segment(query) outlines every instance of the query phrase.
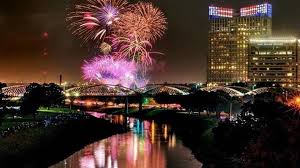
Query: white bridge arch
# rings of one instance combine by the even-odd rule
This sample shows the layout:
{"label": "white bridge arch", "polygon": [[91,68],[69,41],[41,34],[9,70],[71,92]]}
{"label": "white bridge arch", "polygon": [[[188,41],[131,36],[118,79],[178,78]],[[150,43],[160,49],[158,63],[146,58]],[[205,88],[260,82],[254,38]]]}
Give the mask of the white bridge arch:
{"label": "white bridge arch", "polygon": [[66,95],[69,96],[76,96],[74,97],[83,96],[124,96],[135,95],[136,93],[134,90],[120,86],[110,85],[87,85],[85,86],[81,86],[72,88],[65,91]]}
{"label": "white bridge arch", "polygon": [[[143,88],[137,89],[131,89],[124,87],[120,86],[108,85],[85,85],[71,88],[64,92],[70,96],[127,96],[132,95],[143,94],[153,96],[160,93],[165,92],[171,95],[186,95],[190,94],[190,90],[193,88],[186,85],[164,84],[152,84],[154,85],[149,85]],[[219,91],[223,91],[231,96],[242,97],[246,95],[255,95],[271,91],[275,87],[266,87],[260,88],[253,90],[246,88],[235,86],[219,86],[215,87],[208,87],[202,88],[199,90],[211,92]],[[25,94],[27,85],[16,85],[2,88],[2,92],[5,96],[12,97],[21,97]],[[299,91],[299,89],[295,88],[282,88],[288,90]]]}
{"label": "white bridge arch", "polygon": [[25,94],[27,85],[13,85],[15,86],[10,86],[2,88],[2,92],[5,96],[12,97],[21,97]]}

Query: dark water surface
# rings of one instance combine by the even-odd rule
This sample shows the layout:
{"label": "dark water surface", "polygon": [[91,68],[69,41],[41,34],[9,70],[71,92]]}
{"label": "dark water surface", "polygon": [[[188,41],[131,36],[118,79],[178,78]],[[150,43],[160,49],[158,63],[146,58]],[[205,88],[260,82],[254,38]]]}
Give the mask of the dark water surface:
{"label": "dark water surface", "polygon": [[[196,160],[189,149],[183,146],[180,140],[176,138],[175,134],[170,126],[166,124],[158,124],[154,121],[145,121],[133,118],[126,118],[121,115],[108,115],[96,113],[89,113],[98,117],[107,119],[114,123],[124,123],[128,125],[131,130],[127,133],[116,135],[89,145],[60,162],[50,167],[51,168],[198,168],[202,167],[202,164]],[[100,127],[98,131],[102,131]]]}

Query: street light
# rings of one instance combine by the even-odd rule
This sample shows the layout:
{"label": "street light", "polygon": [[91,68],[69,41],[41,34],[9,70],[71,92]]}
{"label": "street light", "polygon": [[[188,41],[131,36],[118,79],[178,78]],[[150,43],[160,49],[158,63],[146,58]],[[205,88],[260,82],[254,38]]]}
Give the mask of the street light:
{"label": "street light", "polygon": [[76,92],[72,94],[74,95],[71,95],[71,93],[67,93],[69,92],[65,93],[65,96],[69,98],[70,100],[70,111],[72,109],[72,105],[74,97],[77,98],[80,96],[80,93]]}
{"label": "street light", "polygon": [[66,90],[66,86],[69,84],[66,82],[65,82],[61,84],[63,86],[63,90]]}
{"label": "street light", "polygon": [[75,97],[79,97],[80,95],[77,91],[74,95]]}

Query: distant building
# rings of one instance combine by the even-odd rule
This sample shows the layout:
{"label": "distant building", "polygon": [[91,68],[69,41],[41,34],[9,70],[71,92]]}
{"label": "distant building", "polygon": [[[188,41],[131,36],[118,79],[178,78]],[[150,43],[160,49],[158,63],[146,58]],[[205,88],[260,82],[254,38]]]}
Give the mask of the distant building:
{"label": "distant building", "polygon": [[208,83],[220,84],[237,82],[242,81],[248,81],[248,43],[250,37],[270,36],[272,32],[272,5],[268,3],[264,3],[262,4],[245,7],[238,10],[216,6],[209,6],[209,41],[208,64]]}
{"label": "distant building", "polygon": [[296,38],[290,37],[270,37],[266,38],[256,38],[250,39],[249,48],[249,76],[250,82],[254,83],[261,82],[268,82],[277,83],[283,86],[290,87],[297,87],[299,80],[299,59],[298,54],[299,46],[299,42]]}

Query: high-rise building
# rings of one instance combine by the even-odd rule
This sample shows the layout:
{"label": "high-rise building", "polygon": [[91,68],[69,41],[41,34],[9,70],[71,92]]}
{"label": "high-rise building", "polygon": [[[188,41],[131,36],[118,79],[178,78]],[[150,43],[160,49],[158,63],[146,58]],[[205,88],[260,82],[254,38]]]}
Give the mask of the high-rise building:
{"label": "high-rise building", "polygon": [[298,86],[300,74],[299,73],[299,59],[298,55],[299,47],[299,42],[296,38],[292,37],[269,37],[265,38],[256,38],[250,39],[249,46],[249,79],[251,83],[264,82],[277,83],[283,86],[292,87],[296,87]]}
{"label": "high-rise building", "polygon": [[237,10],[230,8],[225,8],[211,5],[209,8],[209,41],[208,64],[208,83],[222,84],[227,83],[231,83],[241,81],[248,81],[248,43],[250,37],[258,37],[271,35],[272,31],[272,5],[268,3],[263,3],[263,4],[246,7]]}

